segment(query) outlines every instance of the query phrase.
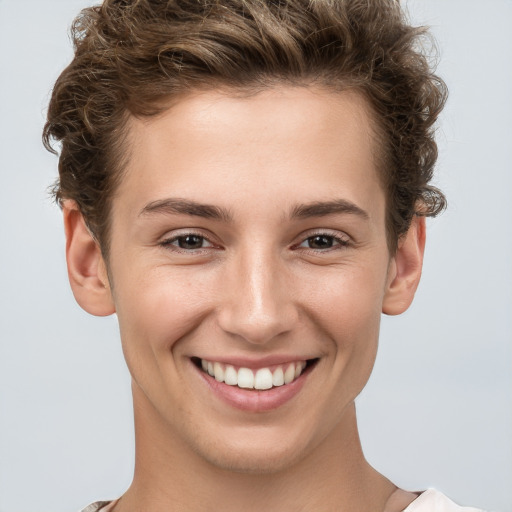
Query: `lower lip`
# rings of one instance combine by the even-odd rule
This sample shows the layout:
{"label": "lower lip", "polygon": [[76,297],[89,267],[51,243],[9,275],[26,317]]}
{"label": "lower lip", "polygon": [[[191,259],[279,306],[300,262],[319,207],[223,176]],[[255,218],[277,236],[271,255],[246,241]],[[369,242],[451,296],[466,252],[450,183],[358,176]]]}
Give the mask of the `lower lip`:
{"label": "lower lip", "polygon": [[264,412],[279,408],[297,395],[302,388],[310,372],[311,368],[308,367],[300,376],[291,383],[265,390],[250,390],[228,385],[215,379],[191,363],[200,376],[214,394],[224,402],[231,406],[245,411],[256,412]]}

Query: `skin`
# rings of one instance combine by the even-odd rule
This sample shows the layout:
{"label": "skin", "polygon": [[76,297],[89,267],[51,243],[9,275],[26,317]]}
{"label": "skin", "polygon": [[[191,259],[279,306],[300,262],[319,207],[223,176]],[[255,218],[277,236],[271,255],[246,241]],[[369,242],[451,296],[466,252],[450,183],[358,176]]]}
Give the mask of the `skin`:
{"label": "skin", "polygon": [[[354,401],[367,382],[375,360],[381,313],[400,314],[410,305],[420,278],[425,236],[424,221],[416,217],[395,254],[389,253],[385,227],[386,201],[373,157],[377,153],[366,102],[354,92],[334,93],[312,88],[279,86],[250,96],[215,90],[188,94],[157,118],[130,120],[127,169],[112,204],[111,250],[107,266],[74,203],[68,200],[64,208],[69,276],[76,299],[85,310],[96,315],[118,314],[124,354],[132,376],[136,434],[136,466],[133,484],[115,507],[116,511],[208,510],[213,502],[224,510],[288,510],[299,511],[382,510],[396,487],[367,464],[359,444]],[[210,392],[191,357],[222,361],[227,357],[257,360],[277,356],[294,360],[317,359],[297,395],[280,407],[264,412],[242,410],[229,405]],[[222,213],[218,218],[205,216],[189,203],[213,206]],[[311,207],[319,202],[328,203],[330,214]],[[195,235],[196,245],[185,245],[187,234]]]}

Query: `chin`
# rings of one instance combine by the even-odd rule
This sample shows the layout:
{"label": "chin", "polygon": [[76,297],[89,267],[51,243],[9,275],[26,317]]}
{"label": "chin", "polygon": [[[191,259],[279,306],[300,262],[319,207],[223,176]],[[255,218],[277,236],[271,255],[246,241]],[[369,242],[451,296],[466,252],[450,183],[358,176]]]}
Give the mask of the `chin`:
{"label": "chin", "polygon": [[208,462],[217,468],[227,471],[243,474],[251,474],[255,475],[272,474],[278,473],[296,464],[301,457],[295,454],[285,455],[278,454],[260,453],[267,450],[261,450],[259,454],[249,453],[245,450],[241,452],[226,454],[210,454],[206,455]]}
{"label": "chin", "polygon": [[209,446],[195,446],[194,451],[213,466],[219,469],[242,474],[271,474],[280,472],[297,464],[305,455],[305,447],[300,447],[299,443],[293,443],[291,439],[284,445],[281,437],[280,442],[270,442],[262,440],[258,444],[252,435],[239,440],[231,440],[225,443],[217,442]]}

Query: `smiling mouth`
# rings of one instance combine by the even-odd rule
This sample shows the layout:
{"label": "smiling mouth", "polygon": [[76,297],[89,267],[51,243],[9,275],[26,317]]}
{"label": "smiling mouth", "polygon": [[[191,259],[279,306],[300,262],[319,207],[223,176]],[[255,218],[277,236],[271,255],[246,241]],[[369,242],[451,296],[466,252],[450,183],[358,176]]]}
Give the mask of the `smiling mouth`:
{"label": "smiling mouth", "polygon": [[248,390],[266,390],[290,384],[300,377],[304,372],[315,364],[318,359],[291,362],[289,363],[256,369],[252,369],[244,367],[239,367],[214,361],[207,360],[194,357],[192,360],[196,366],[216,380],[227,385]]}

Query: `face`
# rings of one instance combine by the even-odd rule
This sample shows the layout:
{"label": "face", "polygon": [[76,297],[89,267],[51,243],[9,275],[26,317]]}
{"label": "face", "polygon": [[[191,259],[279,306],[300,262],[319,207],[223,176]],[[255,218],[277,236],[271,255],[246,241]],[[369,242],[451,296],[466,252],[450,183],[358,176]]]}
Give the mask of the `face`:
{"label": "face", "polygon": [[369,378],[376,354],[380,316],[392,279],[394,259],[389,255],[385,227],[385,196],[376,171],[371,124],[362,99],[354,94],[282,86],[247,97],[216,91],[189,94],[159,117],[131,121],[129,128],[129,164],[113,202],[109,267],[113,298],[119,320],[124,353],[133,378],[135,409],[147,431],[176,440],[203,459],[221,467],[245,471],[272,471],[305,457],[332,435],[345,427],[346,412]]}

